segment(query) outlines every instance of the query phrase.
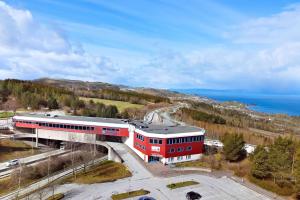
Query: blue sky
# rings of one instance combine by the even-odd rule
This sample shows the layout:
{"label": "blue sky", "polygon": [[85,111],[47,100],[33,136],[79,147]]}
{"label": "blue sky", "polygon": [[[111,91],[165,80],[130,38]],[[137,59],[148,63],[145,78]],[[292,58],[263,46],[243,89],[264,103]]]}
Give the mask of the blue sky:
{"label": "blue sky", "polygon": [[191,0],[187,1],[155,0],[76,0],[69,1],[53,0],[0,0],[0,78],[10,78],[33,79],[41,77],[65,78],[108,82],[136,86],[164,88],[199,88],[222,89],[238,89],[258,91],[299,93],[300,88],[300,2],[288,0],[265,1],[251,0],[225,0],[221,1],[213,0]]}

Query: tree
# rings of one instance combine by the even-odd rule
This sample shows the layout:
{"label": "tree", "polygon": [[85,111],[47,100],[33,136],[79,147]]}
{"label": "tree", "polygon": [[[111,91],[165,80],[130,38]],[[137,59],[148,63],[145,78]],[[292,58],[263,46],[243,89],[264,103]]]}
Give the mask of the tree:
{"label": "tree", "polygon": [[300,200],[300,146],[298,146],[298,148],[296,150],[295,161],[294,170],[293,174],[295,178],[295,186],[297,194],[296,196],[298,200],[299,198]]}
{"label": "tree", "polygon": [[255,177],[261,179],[268,178],[270,175],[270,170],[271,168],[268,161],[269,158],[268,153],[263,146],[258,146],[254,152],[253,154],[252,161],[251,174]]}
{"label": "tree", "polygon": [[292,174],[293,168],[293,163],[295,152],[295,144],[291,138],[288,138],[278,137],[270,147],[269,154],[269,162],[274,182],[278,181],[277,182],[277,183],[281,182],[285,184],[288,182]]}
{"label": "tree", "polygon": [[244,149],[244,145],[245,143],[243,139],[243,135],[234,133],[235,134],[227,134],[229,133],[225,134],[222,140],[224,145],[223,150],[224,156],[225,154],[225,159],[229,161],[237,161],[245,157],[246,153]]}
{"label": "tree", "polygon": [[47,104],[48,104],[49,109],[58,109],[59,107],[57,100],[53,97],[50,97],[48,100]]}

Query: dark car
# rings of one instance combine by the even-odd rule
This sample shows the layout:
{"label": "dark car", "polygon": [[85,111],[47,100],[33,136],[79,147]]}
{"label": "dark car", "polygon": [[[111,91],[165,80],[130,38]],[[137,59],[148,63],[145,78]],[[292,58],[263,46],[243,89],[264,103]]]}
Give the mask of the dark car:
{"label": "dark car", "polygon": [[144,196],[142,197],[141,197],[137,200],[156,200],[152,197]]}
{"label": "dark car", "polygon": [[199,200],[202,196],[198,193],[191,191],[192,192],[188,192],[186,195],[186,198],[189,200]]}

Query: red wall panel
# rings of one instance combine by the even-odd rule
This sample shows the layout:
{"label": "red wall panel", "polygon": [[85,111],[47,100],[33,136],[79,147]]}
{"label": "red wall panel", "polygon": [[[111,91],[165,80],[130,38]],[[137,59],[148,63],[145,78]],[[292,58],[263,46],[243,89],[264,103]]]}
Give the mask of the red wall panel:
{"label": "red wall panel", "polygon": [[[103,128],[111,128],[109,127],[92,126],[90,126],[96,128],[93,130],[78,130],[62,128],[50,127],[40,126],[37,124],[32,124],[16,122],[15,125],[16,127],[29,128],[36,128],[48,130],[59,131],[74,132],[79,133],[96,134],[100,134],[104,133],[102,131]],[[120,130],[116,133],[118,134],[106,134],[108,135],[119,136],[128,137],[129,135],[128,129],[126,128],[115,128]],[[64,124],[67,125],[75,125],[73,124]],[[45,123],[43,122],[42,122],[40,123]],[[57,123],[55,124],[60,124],[58,123]],[[82,125],[80,126],[85,126],[83,125]]]}

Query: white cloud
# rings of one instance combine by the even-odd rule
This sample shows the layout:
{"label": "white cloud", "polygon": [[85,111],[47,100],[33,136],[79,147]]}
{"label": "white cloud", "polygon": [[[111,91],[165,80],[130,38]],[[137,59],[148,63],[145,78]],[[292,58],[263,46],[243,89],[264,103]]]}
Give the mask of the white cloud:
{"label": "white cloud", "polygon": [[[82,44],[93,52],[87,53],[85,49],[79,45],[75,45],[62,33],[55,28],[50,28],[37,22],[29,11],[14,8],[0,1],[0,78],[36,78],[46,76],[88,80],[94,80],[133,85],[167,88],[218,88],[268,90],[278,91],[293,90],[300,90],[300,4],[296,4],[286,8],[280,13],[267,17],[250,20],[238,25],[231,26],[225,34],[226,38],[225,43],[213,46],[208,46],[204,48],[196,47],[196,44],[184,44],[175,40],[167,40],[134,33],[117,28],[96,27],[73,23],[59,23],[69,32],[85,36],[96,40],[101,34],[102,41],[107,42],[107,45],[95,44]],[[96,52],[104,56],[94,56]]]}
{"label": "white cloud", "polygon": [[[111,60],[105,57],[98,57],[92,56],[85,52],[80,46],[72,44],[62,33],[54,28],[47,27],[37,22],[28,10],[17,9],[12,7],[1,1],[0,2],[0,78],[25,78],[29,79],[47,76],[53,77],[82,79],[87,80],[108,80],[108,75],[118,70]],[[114,76],[109,76],[109,80],[113,81]]]}
{"label": "white cloud", "polygon": [[281,12],[273,15],[269,17],[263,17],[250,20],[237,26],[231,26],[232,29],[224,33],[225,37],[230,39],[237,43],[252,44],[267,44],[272,45],[282,43],[286,43],[287,41],[291,41],[300,40],[300,4],[293,4],[283,8],[285,9]]}

